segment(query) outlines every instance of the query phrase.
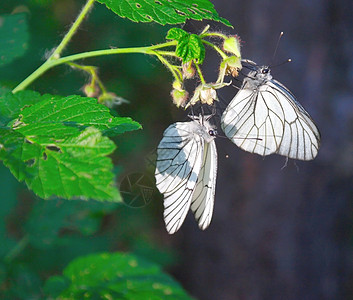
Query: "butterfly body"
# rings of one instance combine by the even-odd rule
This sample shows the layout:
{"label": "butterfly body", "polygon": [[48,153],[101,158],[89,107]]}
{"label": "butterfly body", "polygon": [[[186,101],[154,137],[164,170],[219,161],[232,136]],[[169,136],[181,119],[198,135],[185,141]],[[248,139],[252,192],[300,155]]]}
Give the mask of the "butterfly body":
{"label": "butterfly body", "polygon": [[243,88],[254,90],[258,89],[262,85],[263,85],[268,81],[272,80],[272,75],[270,74],[270,70],[268,66],[260,66],[262,67],[258,67],[254,70],[250,71],[245,79],[244,78],[243,85],[242,89]]}

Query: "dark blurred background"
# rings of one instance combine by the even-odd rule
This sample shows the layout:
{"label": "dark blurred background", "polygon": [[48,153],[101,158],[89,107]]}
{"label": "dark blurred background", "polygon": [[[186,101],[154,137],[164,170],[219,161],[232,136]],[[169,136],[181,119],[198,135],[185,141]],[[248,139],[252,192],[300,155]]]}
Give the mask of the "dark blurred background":
{"label": "dark blurred background", "polygon": [[[22,185],[17,183],[5,168],[1,167],[0,196],[0,208],[2,243],[1,256],[10,258],[11,265],[0,263],[0,279],[7,278],[0,289],[15,297],[35,299],[40,296],[40,287],[46,278],[61,271],[70,260],[80,255],[98,251],[132,251],[160,263],[197,299],[353,299],[352,246],[353,152],[353,17],[353,2],[348,0],[328,1],[280,0],[264,1],[256,0],[240,1],[218,0],[213,2],[217,11],[234,25],[234,30],[213,22],[188,22],[183,28],[197,33],[207,24],[211,24],[211,29],[239,35],[243,41],[242,55],[261,64],[270,63],[280,31],[284,32],[274,63],[278,64],[291,57],[292,62],[272,69],[273,76],[289,88],[315,120],[322,134],[322,144],[317,158],[312,162],[290,161],[284,169],[285,158],[280,156],[262,157],[242,151],[226,139],[217,138],[219,162],[214,217],[210,227],[204,232],[199,230],[190,213],[179,232],[170,237],[166,232],[162,218],[162,198],[156,191],[151,202],[143,208],[132,208],[122,205],[57,200],[45,201],[35,197]],[[82,63],[99,66],[101,78],[109,90],[129,100],[130,104],[117,107],[119,115],[130,116],[142,124],[144,129],[116,139],[118,149],[114,157],[120,181],[129,174],[140,173],[153,176],[153,167],[147,163],[153,156],[165,128],[173,122],[186,120],[186,113],[174,107],[170,99],[171,77],[155,58],[135,54],[88,59]],[[15,1],[0,2],[0,14],[9,13],[19,6],[28,11],[31,36],[30,47],[25,56],[0,69],[0,85],[12,88],[42,63],[46,52],[50,50],[58,43],[85,1],[71,0],[49,1],[39,0]],[[98,3],[67,49],[66,54],[113,47],[143,46],[162,42],[169,27],[164,27],[154,24],[136,24],[118,17]],[[58,66],[33,83],[31,88],[40,92],[64,95],[82,94],[80,89],[88,80],[87,76],[64,66]],[[207,56],[204,71],[208,81],[216,81],[218,57],[212,53]],[[237,91],[233,86],[220,91],[222,101],[229,102]]]}

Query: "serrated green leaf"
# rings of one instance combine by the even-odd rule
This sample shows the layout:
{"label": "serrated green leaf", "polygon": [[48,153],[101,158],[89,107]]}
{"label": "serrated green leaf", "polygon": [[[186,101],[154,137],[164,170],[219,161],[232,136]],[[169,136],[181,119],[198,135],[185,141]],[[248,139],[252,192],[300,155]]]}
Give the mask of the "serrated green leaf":
{"label": "serrated green leaf", "polygon": [[24,91],[17,94],[13,94],[10,92],[5,93],[1,98],[0,105],[0,126],[6,126],[10,120],[17,118],[21,110],[26,107],[34,104],[40,101],[44,100],[40,94],[36,92],[32,91]]}
{"label": "serrated green leaf", "polygon": [[130,19],[131,21],[138,22],[151,22],[153,21],[162,25],[169,24],[177,24],[184,23],[188,19],[201,20],[206,19],[221,22],[226,25],[232,27],[228,20],[220,17],[214,8],[213,4],[207,0],[196,0],[192,1],[174,0],[173,1],[169,0],[96,0],[105,5],[115,13],[121,17]]}
{"label": "serrated green leaf", "polygon": [[[120,196],[114,184],[114,174],[112,173],[113,165],[110,158],[105,157],[114,151],[115,147],[114,143],[102,135],[98,129],[91,127],[81,132],[75,128],[69,128],[72,136],[64,138],[48,144],[48,137],[33,136],[31,141],[19,132],[9,129],[0,129],[0,158],[18,180],[26,182],[27,186],[39,196],[45,199],[55,196],[67,199],[79,198],[84,199],[91,199],[111,201],[120,201]],[[64,127],[64,135],[69,134],[68,127]],[[34,133],[36,128],[32,128]]]}
{"label": "serrated green leaf", "polygon": [[[6,121],[14,117],[18,117],[8,123],[6,128],[0,128],[0,157],[18,180],[26,182],[27,186],[42,198],[48,198],[54,196],[70,199],[75,198],[115,201],[120,201],[120,195],[114,184],[113,164],[108,156],[115,150],[115,144],[102,134],[113,135],[140,128],[140,125],[129,118],[113,117],[105,106],[98,104],[96,99],[77,96],[62,97],[49,95],[41,95],[22,92],[15,95],[10,93],[0,98],[0,111]],[[22,107],[26,102],[29,106]]]}
{"label": "serrated green leaf", "polygon": [[[41,97],[40,102],[30,107],[24,108],[16,125],[16,129],[20,127],[28,132],[32,131],[33,126],[39,130],[38,125],[40,122],[40,127],[43,132],[55,124],[63,124],[67,127],[75,127],[81,130],[87,127],[93,126],[98,129],[104,134],[110,136],[121,134],[125,132],[140,129],[141,125],[127,117],[113,117],[107,107],[98,103],[96,99],[92,98],[81,97],[76,95],[61,98],[58,96],[54,96],[46,94]],[[16,96],[22,97],[22,93],[16,93]],[[52,131],[47,134],[54,135]]]}
{"label": "serrated green leaf", "polygon": [[178,41],[183,38],[187,37],[189,34],[184,30],[180,28],[171,28],[168,32],[166,38],[167,39],[175,40]]}
{"label": "serrated green leaf", "polygon": [[[158,265],[132,255],[117,253],[102,253],[79,258],[74,260],[67,266],[63,272],[63,277],[56,276],[48,280],[45,285],[46,296],[54,297],[54,299],[82,299],[84,296],[91,299],[149,299],[192,299],[183,289],[181,286],[168,275],[162,272]],[[71,284],[68,286],[68,279]]]}
{"label": "serrated green leaf", "polygon": [[0,18],[0,66],[10,62],[16,58],[23,55],[28,47],[28,38],[29,40],[27,21],[27,17],[25,13],[18,13],[20,14],[8,15],[1,15]]}
{"label": "serrated green leaf", "polygon": [[202,64],[203,61],[205,57],[205,48],[200,37],[197,35],[193,34],[189,34],[189,35],[182,37],[178,42],[176,49],[176,55],[181,58],[182,58],[184,64],[185,63],[186,63],[193,60],[197,63]]}

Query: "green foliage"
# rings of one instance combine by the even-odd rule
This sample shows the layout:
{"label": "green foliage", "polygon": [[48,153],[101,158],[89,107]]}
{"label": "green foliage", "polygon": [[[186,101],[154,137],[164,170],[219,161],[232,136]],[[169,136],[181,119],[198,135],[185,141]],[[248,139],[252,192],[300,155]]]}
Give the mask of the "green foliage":
{"label": "green foliage", "polygon": [[188,19],[201,20],[206,19],[221,22],[227,26],[231,26],[228,20],[220,17],[214,8],[213,4],[207,0],[196,0],[192,1],[174,0],[173,1],[167,0],[96,0],[99,2],[104,4],[115,13],[121,17],[125,17],[135,22],[155,22],[162,25],[169,24],[178,24],[183,23]]}
{"label": "green foliage", "polygon": [[19,14],[7,15],[1,15],[0,18],[0,66],[9,63],[16,58],[23,55],[28,47],[28,41],[29,37],[27,25],[27,17],[25,13],[17,13]]}
{"label": "green foliage", "polygon": [[205,57],[205,48],[200,37],[195,34],[190,34],[183,30],[179,28],[173,28],[168,31],[166,38],[168,39],[175,40],[178,42],[175,53],[178,57],[182,58],[184,64],[193,60],[197,63],[202,64]]}
{"label": "green foliage", "polygon": [[[97,70],[98,97],[105,93],[129,99],[131,104],[114,107],[118,112],[97,103],[97,99],[75,96],[62,97],[55,94],[68,95],[78,92],[83,84],[82,68],[79,72],[63,66],[64,61],[40,70],[43,59],[52,53],[64,35],[57,35],[70,23],[80,25],[71,18],[78,13],[77,1],[14,0],[1,2],[0,10],[9,13],[24,5],[31,12],[28,25],[24,13],[0,17],[0,158],[3,163],[0,168],[0,249],[0,299],[34,299],[61,298],[79,299],[92,294],[92,298],[111,295],[115,299],[189,299],[183,289],[156,265],[171,266],[177,261],[177,254],[168,249],[160,235],[161,226],[159,194],[144,208],[132,209],[119,202],[120,197],[114,176],[124,170],[125,174],[144,165],[144,158],[158,142],[157,127],[170,121],[170,102],[165,98],[169,93],[170,83],[162,68],[157,71],[155,61],[148,61],[148,55],[128,55],[123,58],[103,56],[96,60],[91,56],[88,63]],[[97,5],[91,12],[84,31],[68,30],[74,38],[63,45],[61,52],[46,61],[52,63],[70,54],[93,53],[92,49],[104,49],[111,45],[141,49],[138,45],[158,45],[147,54],[165,56],[164,65],[181,77],[180,65],[176,66],[167,54],[176,46],[176,54],[186,62],[191,60],[200,64],[204,58],[204,47],[199,36],[187,33],[180,29],[171,30],[168,38],[178,41],[159,44],[167,29],[153,24],[146,26],[134,22],[155,22],[161,24],[183,23],[187,19],[205,19],[218,21],[230,25],[228,21],[219,17],[212,4],[208,0],[187,1],[162,0],[158,1],[98,0],[116,13],[133,21],[129,22],[120,18],[114,18],[104,5]],[[122,249],[154,262],[150,263],[141,258],[117,253],[96,255],[76,260],[78,257],[97,252],[114,251]],[[141,128],[140,124],[119,115],[132,115],[144,125],[144,132],[120,135]],[[45,296],[43,287],[50,274],[56,274],[75,258],[62,275],[47,280]],[[10,174],[23,182],[37,195],[52,200],[44,201],[31,193]],[[22,91],[30,85],[41,93]],[[86,1],[87,13],[94,1]],[[76,197],[87,201],[65,201]],[[116,136],[117,152],[111,138]],[[16,87],[20,92],[14,94],[9,92]],[[86,15],[81,15],[80,20],[87,20]],[[33,80],[20,85],[32,76]],[[120,164],[113,168],[113,162]],[[25,52],[30,37],[30,45]]]}
{"label": "green foliage", "polygon": [[78,258],[69,264],[63,271],[63,276],[56,276],[52,277],[46,282],[45,291],[50,298],[59,299],[137,299],[192,299],[186,293],[181,286],[168,275],[162,272],[159,266],[155,264],[133,255],[118,253],[101,253]]}
{"label": "green foliage", "polygon": [[68,230],[72,232],[78,232],[85,236],[93,235],[100,229],[102,218],[116,209],[118,204],[110,203],[104,204],[94,201],[87,201],[83,207],[78,201],[71,202],[62,200],[53,200],[51,201],[40,201],[36,202],[32,209],[24,226],[24,230],[30,244],[38,249],[49,249],[52,247],[56,247],[65,243],[66,238],[60,236],[60,232],[64,230]]}
{"label": "green foliage", "polygon": [[140,125],[129,118],[113,117],[105,106],[98,104],[95,99],[76,96],[63,97],[48,95],[41,96],[37,93],[28,91],[15,94],[10,93],[6,94],[0,98],[0,111],[3,115],[0,131],[0,157],[18,180],[25,180],[27,186],[42,198],[48,198],[54,196],[70,199],[74,198],[119,201],[120,195],[114,184],[113,164],[107,156],[115,150],[115,144],[102,134],[115,135],[140,128]]}

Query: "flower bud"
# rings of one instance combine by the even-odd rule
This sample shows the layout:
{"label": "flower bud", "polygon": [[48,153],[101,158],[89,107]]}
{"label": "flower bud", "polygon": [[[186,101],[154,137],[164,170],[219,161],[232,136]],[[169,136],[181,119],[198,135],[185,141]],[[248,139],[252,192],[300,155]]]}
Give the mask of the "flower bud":
{"label": "flower bud", "polygon": [[237,77],[238,75],[238,71],[242,69],[241,60],[239,57],[235,56],[231,56],[225,59],[224,59],[220,65],[220,73],[224,73],[224,75],[232,75],[233,77]]}
{"label": "flower bud", "polygon": [[236,56],[240,58],[241,57],[240,46],[240,39],[237,35],[235,36],[231,36],[224,40],[223,46],[223,50]]}
{"label": "flower bud", "polygon": [[214,100],[218,100],[217,94],[215,89],[211,87],[207,87],[200,89],[200,99],[201,103],[209,105],[212,105]]}
{"label": "flower bud", "polygon": [[183,89],[182,84],[183,83],[177,80],[175,80],[172,85],[174,87],[172,88],[180,91],[184,90]]}
{"label": "flower bud", "polygon": [[193,66],[191,61],[187,63],[184,63],[182,66],[182,68],[183,78],[187,79],[191,79],[194,78],[195,74],[195,70],[194,66]]}
{"label": "flower bud", "polygon": [[173,89],[171,92],[171,97],[172,95],[173,102],[178,108],[181,107],[185,107],[186,102],[188,98],[188,92],[185,90]]}
{"label": "flower bud", "polygon": [[84,94],[88,97],[95,97],[97,96],[99,92],[99,88],[95,85],[90,84],[86,84],[83,88],[83,90]]}

